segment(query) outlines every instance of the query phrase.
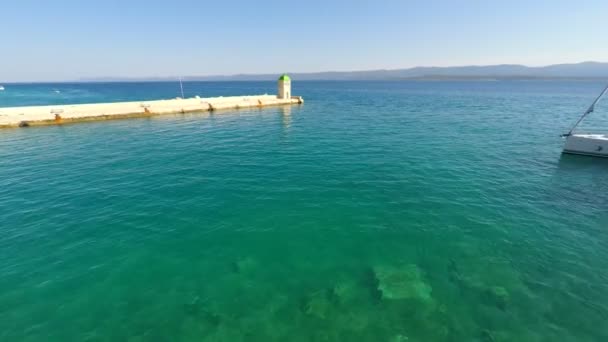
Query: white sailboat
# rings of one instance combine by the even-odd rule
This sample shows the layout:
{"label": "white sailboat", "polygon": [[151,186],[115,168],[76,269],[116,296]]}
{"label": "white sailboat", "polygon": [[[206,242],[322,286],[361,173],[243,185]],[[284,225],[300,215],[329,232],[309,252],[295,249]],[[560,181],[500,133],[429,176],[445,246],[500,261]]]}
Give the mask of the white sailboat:
{"label": "white sailboat", "polygon": [[582,122],[584,118],[595,110],[595,107],[602,97],[608,93],[608,85],[600,94],[583,115],[579,119],[568,133],[561,135],[566,138],[565,145],[563,149],[563,153],[602,157],[608,157],[608,134],[573,133],[577,126]]}
{"label": "white sailboat", "polygon": [[6,89],[4,87],[0,85],[0,91],[4,91]]}

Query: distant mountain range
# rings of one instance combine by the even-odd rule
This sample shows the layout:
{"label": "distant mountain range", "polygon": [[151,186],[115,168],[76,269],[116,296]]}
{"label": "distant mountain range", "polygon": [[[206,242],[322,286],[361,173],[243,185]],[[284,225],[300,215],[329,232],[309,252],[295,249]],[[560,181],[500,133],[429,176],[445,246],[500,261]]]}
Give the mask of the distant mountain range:
{"label": "distant mountain range", "polygon": [[[337,72],[298,73],[289,73],[294,80],[435,80],[458,79],[483,80],[506,79],[552,79],[567,78],[571,79],[608,78],[608,63],[598,62],[584,62],[572,64],[559,64],[540,67],[530,67],[522,65],[511,65],[507,64],[501,65],[476,66],[438,67],[417,67],[405,69]],[[275,80],[279,74],[239,74],[235,75],[203,76],[193,76],[183,77],[183,81],[260,81]],[[117,78],[105,78],[87,79],[81,81],[174,81],[177,77],[160,77],[158,78],[139,78],[135,79]]]}

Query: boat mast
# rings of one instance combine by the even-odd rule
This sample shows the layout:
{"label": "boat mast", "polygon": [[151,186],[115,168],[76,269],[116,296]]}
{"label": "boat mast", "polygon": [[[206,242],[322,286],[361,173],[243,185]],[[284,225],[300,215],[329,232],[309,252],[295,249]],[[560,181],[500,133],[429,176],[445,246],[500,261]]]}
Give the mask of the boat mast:
{"label": "boat mast", "polygon": [[595,106],[600,100],[608,91],[608,84],[587,110],[575,124],[570,130],[568,133],[561,135],[565,137],[572,135],[573,130],[577,127],[586,116],[594,111],[595,107]]}
{"label": "boat mast", "polygon": [[181,93],[182,99],[184,98],[184,94],[182,82],[182,78],[180,75],[179,80]]}

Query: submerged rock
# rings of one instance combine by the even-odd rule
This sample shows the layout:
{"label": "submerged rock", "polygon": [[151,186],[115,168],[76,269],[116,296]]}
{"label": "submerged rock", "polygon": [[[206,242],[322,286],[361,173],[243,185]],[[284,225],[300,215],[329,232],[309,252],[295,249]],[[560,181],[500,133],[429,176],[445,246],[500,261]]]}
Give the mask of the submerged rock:
{"label": "submerged rock", "polygon": [[195,299],[195,300],[189,303],[183,304],[183,307],[186,314],[191,315],[195,315],[199,313],[201,309],[200,304],[199,306],[198,298]]}
{"label": "submerged rock", "polygon": [[369,326],[371,317],[369,313],[364,310],[360,310],[345,312],[341,310],[336,316],[335,322],[337,323],[336,327],[340,327],[340,329],[346,330],[354,332],[360,332],[365,330]]}
{"label": "submerged rock", "polygon": [[432,290],[431,286],[424,281],[422,274],[418,267],[412,263],[401,267],[387,266],[380,266],[374,267],[373,271],[377,282],[377,290],[381,293],[382,299],[388,300],[409,299],[417,299],[423,301],[428,301],[432,300],[431,295]]}
{"label": "submerged rock", "polygon": [[462,281],[462,276],[459,269],[458,265],[454,259],[450,259],[447,267],[448,275],[448,279],[453,283],[460,285]]}
{"label": "submerged rock", "polygon": [[221,322],[221,316],[218,314],[214,312],[208,310],[204,310],[200,313],[204,321],[214,327],[218,327]]}
{"label": "submerged rock", "polygon": [[199,297],[195,297],[191,302],[184,304],[184,309],[186,313],[190,316],[194,316],[199,318],[203,321],[213,326],[216,326],[220,324],[221,318],[218,314],[211,311],[207,308]]}
{"label": "submerged rock", "polygon": [[392,342],[404,342],[409,341],[409,338],[407,336],[400,334],[399,334],[395,336],[389,341]]}
{"label": "submerged rock", "polygon": [[254,259],[250,257],[245,257],[232,262],[231,266],[232,270],[236,273],[245,273],[249,272],[254,269],[257,265],[257,261]]}
{"label": "submerged rock", "polygon": [[329,312],[330,312],[332,305],[327,295],[326,291],[321,290],[313,293],[309,295],[306,299],[303,307],[303,311],[308,315],[323,319],[327,318]]}
{"label": "submerged rock", "polygon": [[497,307],[502,310],[506,310],[510,295],[507,290],[503,287],[497,286],[492,286],[485,291],[485,297],[489,300],[491,304]]}
{"label": "submerged rock", "polygon": [[496,340],[494,337],[494,336],[491,331],[487,330],[483,330],[480,337],[482,342],[495,342]]}
{"label": "submerged rock", "polygon": [[361,297],[364,290],[362,287],[358,286],[358,284],[352,281],[342,281],[335,284],[331,289],[331,294],[335,301],[341,304],[344,304],[355,301]]}

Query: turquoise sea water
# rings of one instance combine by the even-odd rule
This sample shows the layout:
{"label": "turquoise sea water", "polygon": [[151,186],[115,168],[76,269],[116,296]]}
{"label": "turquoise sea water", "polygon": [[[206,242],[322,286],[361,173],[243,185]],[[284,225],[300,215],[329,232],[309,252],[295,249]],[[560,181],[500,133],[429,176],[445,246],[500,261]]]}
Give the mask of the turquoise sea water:
{"label": "turquoise sea water", "polygon": [[[608,341],[608,160],[560,155],[563,142],[559,137],[601,90],[600,82],[295,82],[293,93],[306,97],[303,106],[180,115],[0,131],[0,341],[596,341]],[[175,83],[120,84],[5,85],[0,106],[176,97]],[[187,96],[275,93],[274,82],[185,83]]]}

